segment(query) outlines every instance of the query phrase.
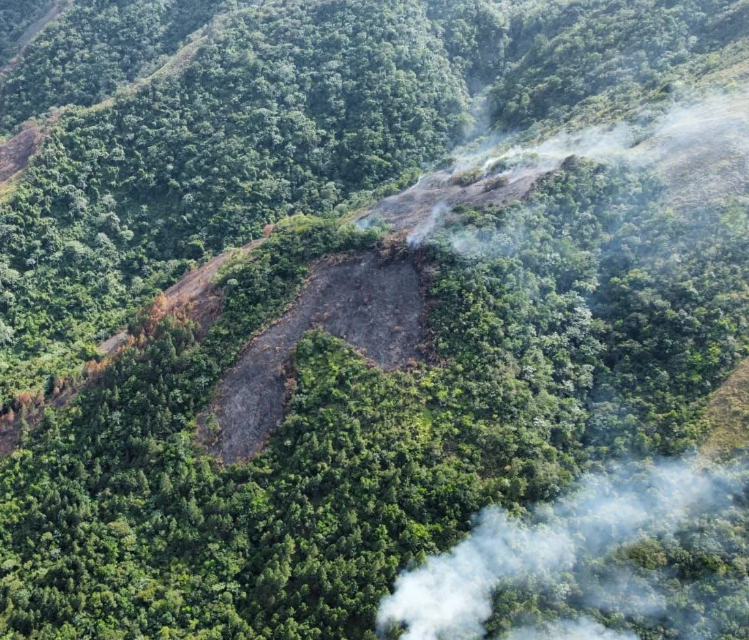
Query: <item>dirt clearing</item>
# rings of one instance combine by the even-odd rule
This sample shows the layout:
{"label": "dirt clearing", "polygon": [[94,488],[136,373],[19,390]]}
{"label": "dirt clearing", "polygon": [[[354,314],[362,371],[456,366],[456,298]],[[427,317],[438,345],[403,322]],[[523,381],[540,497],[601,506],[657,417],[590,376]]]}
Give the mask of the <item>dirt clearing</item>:
{"label": "dirt clearing", "polygon": [[5,182],[27,167],[30,159],[37,151],[43,138],[43,128],[40,126],[30,126],[0,146],[0,184]]}
{"label": "dirt clearing", "polygon": [[747,446],[749,442],[749,358],[741,362],[730,376],[714,393],[707,407],[706,416],[712,426],[712,430],[701,449],[701,455],[709,459],[718,459],[731,453],[734,449]]}
{"label": "dirt clearing", "polygon": [[[232,249],[217,256],[196,269],[190,271],[181,279],[166,291],[161,299],[157,301],[164,313],[184,312],[189,319],[198,323],[199,327],[198,338],[202,337],[220,315],[223,299],[222,292],[212,283],[219,270],[238,250]],[[111,356],[127,342],[127,331],[123,329],[100,344],[97,348],[102,355]],[[238,251],[245,252],[252,251],[263,243],[265,239],[261,238],[245,245]]]}
{"label": "dirt clearing", "polygon": [[[422,340],[422,301],[418,273],[412,259],[385,261],[377,254],[368,254],[354,260],[336,264],[323,261],[314,266],[307,284],[294,306],[269,328],[251,341],[239,361],[220,383],[216,401],[201,418],[201,439],[213,453],[227,464],[249,459],[261,450],[268,436],[284,417],[285,366],[293,349],[307,330],[318,327],[362,350],[364,354],[386,370],[399,368],[420,357],[417,346]],[[220,431],[219,440],[213,443],[209,427],[211,413],[217,418]]]}
{"label": "dirt clearing", "polygon": [[359,217],[357,221],[360,226],[366,226],[380,219],[397,231],[411,231],[429,221],[435,208],[441,206],[449,209],[460,204],[469,204],[478,206],[501,205],[524,199],[537,181],[545,172],[528,170],[528,172],[509,177],[506,184],[491,189],[493,177],[487,176],[465,187],[455,183],[455,175],[445,171],[439,171],[421,178],[417,184],[402,193],[386,198],[370,208]]}

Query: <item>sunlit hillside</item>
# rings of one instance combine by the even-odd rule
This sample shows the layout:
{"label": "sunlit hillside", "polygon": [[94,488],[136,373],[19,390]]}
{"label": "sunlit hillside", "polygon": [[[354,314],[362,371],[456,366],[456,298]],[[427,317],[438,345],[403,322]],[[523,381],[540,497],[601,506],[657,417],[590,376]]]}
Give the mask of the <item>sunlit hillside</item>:
{"label": "sunlit hillside", "polygon": [[749,636],[749,471],[747,467],[749,358],[749,1],[738,0],[0,0],[0,640],[96,639],[101,640],[747,640]]}

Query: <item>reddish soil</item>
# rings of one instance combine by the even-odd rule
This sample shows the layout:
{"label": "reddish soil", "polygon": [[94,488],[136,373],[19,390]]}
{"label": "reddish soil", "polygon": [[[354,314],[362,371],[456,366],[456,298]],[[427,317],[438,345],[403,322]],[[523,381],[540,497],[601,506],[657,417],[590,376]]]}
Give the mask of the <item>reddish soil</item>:
{"label": "reddish soil", "polygon": [[[204,335],[220,314],[223,300],[221,291],[213,284],[213,280],[220,269],[237,250],[231,250],[217,256],[200,267],[189,272],[179,281],[164,293],[162,312],[171,313],[184,312],[188,318],[198,323],[200,327],[199,336]],[[112,356],[123,345],[127,342],[127,330],[122,330],[99,345],[98,349],[103,355]],[[264,238],[253,241],[242,247],[241,252],[251,251],[264,242]]]}
{"label": "reddish soil", "polygon": [[[237,250],[233,250],[224,253],[209,261],[201,267],[190,272],[166,292],[160,301],[159,313],[184,313],[188,318],[197,322],[200,327],[198,337],[203,336],[220,314],[223,299],[220,290],[211,282],[218,271]],[[55,395],[51,400],[42,400],[32,404],[24,410],[23,417],[31,428],[38,423],[47,407],[61,408],[67,406],[75,397],[80,389],[74,386],[66,385],[59,394]],[[0,416],[0,455],[6,455],[17,449],[21,430],[20,426],[22,414],[18,411],[11,420],[6,416]],[[127,345],[130,339],[126,330],[122,330],[99,345],[98,350],[106,357],[113,357],[120,348]],[[250,251],[264,242],[264,238],[252,242],[242,247],[241,252]],[[266,238],[273,229],[269,227],[266,231]]]}
{"label": "reddish soil", "polygon": [[[319,327],[355,346],[385,370],[393,370],[421,357],[417,348],[422,339],[422,299],[418,272],[412,259],[385,260],[377,254],[369,254],[344,263],[319,262],[312,270],[308,283],[294,306],[269,328],[250,342],[237,364],[220,383],[216,401],[200,419],[200,438],[210,451],[227,463],[250,459],[261,450],[269,435],[284,417],[285,369],[294,348],[307,330]],[[214,414],[219,424],[218,440],[207,426]]]}
{"label": "reddish soil", "polygon": [[26,168],[32,155],[34,155],[38,149],[43,138],[43,128],[40,126],[32,126],[25,129],[4,144],[0,145],[0,183],[5,182],[19,172]]}
{"label": "reddish soil", "polygon": [[539,171],[511,176],[507,184],[493,190],[484,190],[492,178],[489,176],[473,184],[464,187],[453,183],[451,173],[444,171],[440,171],[421,178],[417,184],[402,193],[384,199],[366,211],[359,219],[359,224],[365,225],[378,219],[382,220],[396,230],[412,231],[429,222],[436,207],[444,205],[445,210],[460,204],[470,204],[480,206],[507,204],[526,197],[536,181],[544,173]]}

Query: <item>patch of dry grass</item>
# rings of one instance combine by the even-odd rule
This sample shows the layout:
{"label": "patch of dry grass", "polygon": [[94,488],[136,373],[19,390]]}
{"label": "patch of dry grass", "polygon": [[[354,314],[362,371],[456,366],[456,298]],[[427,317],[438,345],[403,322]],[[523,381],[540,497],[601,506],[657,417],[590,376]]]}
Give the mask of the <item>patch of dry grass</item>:
{"label": "patch of dry grass", "polygon": [[712,459],[720,458],[729,454],[732,450],[749,444],[749,359],[742,361],[734,372],[718,390],[714,393],[707,407],[706,416],[713,429],[703,446],[701,452],[703,456]]}

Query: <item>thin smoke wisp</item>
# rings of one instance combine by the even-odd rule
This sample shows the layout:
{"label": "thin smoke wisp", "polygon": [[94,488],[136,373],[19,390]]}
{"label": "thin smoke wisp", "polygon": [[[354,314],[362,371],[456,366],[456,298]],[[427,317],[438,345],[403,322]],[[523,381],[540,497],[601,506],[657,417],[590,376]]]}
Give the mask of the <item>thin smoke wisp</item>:
{"label": "thin smoke wisp", "polygon": [[444,214],[448,212],[449,207],[446,203],[442,202],[433,207],[428,217],[417,225],[407,236],[407,243],[410,248],[417,248],[423,243],[424,239],[431,234]]}

